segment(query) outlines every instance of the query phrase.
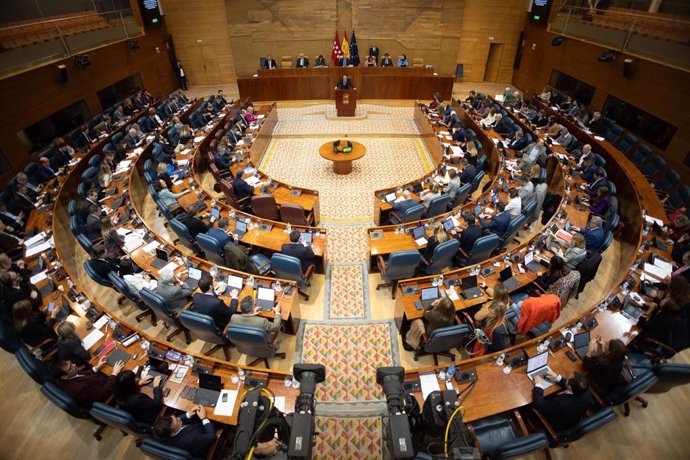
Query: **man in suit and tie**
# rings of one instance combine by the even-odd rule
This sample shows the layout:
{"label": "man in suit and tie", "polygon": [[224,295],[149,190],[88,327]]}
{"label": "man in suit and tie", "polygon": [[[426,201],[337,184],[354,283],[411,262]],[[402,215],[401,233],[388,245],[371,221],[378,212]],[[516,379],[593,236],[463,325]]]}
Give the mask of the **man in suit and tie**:
{"label": "man in suit and tie", "polygon": [[159,278],[157,284],[157,293],[162,297],[170,311],[176,314],[179,313],[188,302],[194,290],[186,286],[176,284],[173,274],[170,270],[164,270],[159,273]]}
{"label": "man in suit and tie", "polygon": [[231,317],[230,324],[254,327],[262,329],[267,332],[269,336],[269,340],[273,340],[273,335],[278,334],[277,339],[273,342],[276,350],[280,348],[280,344],[282,337],[280,333],[281,321],[281,314],[280,305],[276,305],[273,310],[276,315],[272,321],[258,315],[261,310],[259,307],[254,308],[254,299],[250,296],[245,296],[240,303],[240,308],[241,314],[236,314]]}
{"label": "man in suit and tie", "polygon": [[299,68],[305,68],[309,67],[309,58],[305,57],[303,53],[300,53],[296,63],[296,67]]}
{"label": "man in suit and tie", "polygon": [[93,247],[93,255],[91,259],[91,264],[97,274],[102,278],[107,279],[110,272],[115,271],[115,272],[119,271],[119,265],[111,260],[106,259],[106,252],[104,244],[99,244]]}
{"label": "man in suit and tie", "polygon": [[242,136],[239,128],[235,126],[234,126],[227,132],[226,137],[228,138],[231,145],[234,146],[241,140]]}
{"label": "man in suit and tie", "polygon": [[205,458],[210,447],[216,440],[215,428],[211,421],[207,418],[205,406],[196,405],[191,410],[180,416],[171,414],[159,416],[154,422],[153,429],[155,437],[169,445],[180,448],[190,453],[193,458]]}
{"label": "man in suit and tie", "polygon": [[206,233],[208,230],[208,226],[200,219],[195,216],[198,210],[196,203],[189,206],[189,207],[184,218],[180,221],[186,226],[191,236],[195,239],[199,233]]}
{"label": "man in suit and tie", "polygon": [[29,215],[36,206],[40,206],[41,202],[40,201],[36,202],[28,196],[28,192],[26,186],[20,185],[8,204],[9,210],[12,213],[18,215],[20,214],[25,215]]}
{"label": "man in suit and tie", "polygon": [[59,171],[54,171],[50,164],[50,160],[43,156],[40,160],[40,164],[33,175],[33,178],[36,183],[42,184],[48,182],[56,177]]}
{"label": "man in suit and tie", "polygon": [[584,235],[586,247],[587,251],[598,251],[603,244],[605,236],[605,232],[602,226],[603,220],[598,216],[593,216],[590,221],[590,229],[576,229]]}
{"label": "man in suit and tie", "polygon": [[131,149],[135,148],[139,143],[138,135],[137,134],[137,130],[133,128],[131,128],[128,133],[128,134],[123,137],[123,141],[126,143],[128,148]]}
{"label": "man in suit and tie", "polygon": [[74,140],[77,147],[82,150],[88,150],[89,146],[95,141],[94,137],[87,125],[83,125],[80,130],[80,131]]}
{"label": "man in suit and tie", "polygon": [[376,44],[374,43],[373,42],[369,50],[369,56],[374,56],[376,60],[377,64],[378,64],[380,50]]}
{"label": "man in suit and tie", "polygon": [[198,289],[202,292],[193,294],[193,309],[197,312],[211,317],[219,330],[224,330],[237,308],[239,292],[234,288],[230,294],[232,300],[229,307],[217,296],[224,291],[226,287],[224,283],[220,283],[214,287],[211,275],[204,272],[198,282]]}
{"label": "man in suit and tie", "polygon": [[124,361],[117,361],[113,366],[112,372],[110,377],[99,371],[106,363],[107,357],[103,357],[96,366],[89,368],[84,368],[71,360],[59,361],[55,363],[51,369],[51,374],[60,388],[74,398],[78,404],[84,407],[89,407],[95,402],[104,402],[113,395],[116,385],[117,375],[121,372],[124,367]]}
{"label": "man in suit and tie", "polygon": [[22,211],[15,213],[7,209],[7,205],[4,201],[0,201],[0,221],[6,225],[11,226],[15,231],[19,232],[23,232],[26,224],[24,217],[25,215]]}
{"label": "man in suit and tie", "polygon": [[339,79],[337,85],[336,83],[335,89],[338,90],[355,89],[352,81],[347,75],[343,75],[341,79]]}
{"label": "man in suit and tie", "polygon": [[91,211],[91,207],[94,206],[98,209],[100,209],[100,205],[98,202],[98,189],[92,188],[87,191],[85,200],[82,204],[79,210],[79,216],[82,222],[86,222],[88,216]]}
{"label": "man in suit and tie", "polygon": [[236,198],[238,201],[244,198],[252,196],[254,191],[254,187],[249,185],[242,177],[244,173],[244,169],[241,168],[236,171],[235,177],[233,180],[233,187]]}
{"label": "man in suit and tie", "polygon": [[592,176],[592,180],[590,184],[587,188],[587,192],[591,200],[595,198],[600,187],[607,187],[607,182],[603,172],[600,168],[597,167]]}
{"label": "man in suit and tie", "polygon": [[301,241],[301,233],[297,230],[292,230],[289,236],[290,238],[290,243],[284,243],[281,248],[281,253],[285,255],[296,257],[300,260],[302,272],[305,272],[309,265],[313,265],[314,263],[315,255],[310,245],[307,244]]}
{"label": "man in suit and tie", "polygon": [[180,87],[183,91],[188,89],[187,82],[187,77],[182,65],[180,61],[177,61],[176,66],[176,72],[180,83]]}
{"label": "man in suit and tie", "polygon": [[581,420],[592,403],[592,397],[588,390],[589,385],[585,376],[576,372],[570,379],[566,379],[550,370],[546,373],[546,378],[557,383],[563,390],[567,388],[568,392],[560,393],[544,398],[543,378],[537,375],[534,380],[535,385],[533,389],[533,407],[539,411],[553,428],[557,432],[572,428]]}
{"label": "man in suit and tie", "polygon": [[537,160],[541,155],[546,155],[546,148],[544,144],[544,140],[540,138],[535,142],[533,142],[528,145],[523,150],[519,151],[522,156],[518,163],[518,167],[521,169],[530,168]]}
{"label": "man in suit and tie", "polygon": [[231,242],[231,238],[228,233],[229,229],[229,222],[228,218],[223,217],[218,220],[217,224],[217,228],[210,228],[207,233],[208,236],[217,240],[221,247],[225,247],[225,245]]}
{"label": "man in suit and tie", "polygon": [[463,213],[463,218],[467,226],[460,234],[454,228],[451,232],[452,235],[459,240],[460,247],[465,253],[470,254],[472,248],[476,240],[482,236],[482,229],[480,225],[477,225],[475,216],[469,212]]}
{"label": "man in suit and tie", "polygon": [[112,121],[109,115],[105,114],[102,119],[100,123],[99,123],[94,126],[94,130],[98,136],[105,135],[111,132],[113,127]]}
{"label": "man in suit and tie", "polygon": [[514,138],[508,143],[508,148],[515,150],[513,151],[518,151],[524,149],[527,145],[527,141],[524,136],[523,131],[519,130],[515,130]]}
{"label": "man in suit and tie", "polygon": [[480,223],[483,228],[492,232],[500,237],[505,234],[511,221],[511,217],[510,213],[506,211],[506,203],[499,201],[496,206],[497,210],[497,215],[490,220],[483,218],[480,219]]}
{"label": "man in suit and tie", "polygon": [[383,67],[393,67],[393,63],[392,59],[387,52],[386,52],[381,60],[380,66]]}
{"label": "man in suit and tie", "polygon": [[87,237],[92,241],[94,241],[101,238],[101,227],[100,218],[101,220],[100,206],[96,205],[89,205],[89,213],[86,218],[85,223],[84,231]]}
{"label": "man in suit and tie", "polygon": [[277,67],[276,61],[269,55],[268,55],[264,63],[264,69],[276,69]]}
{"label": "man in suit and tie", "polygon": [[468,158],[461,158],[460,164],[462,167],[462,172],[460,175],[460,182],[463,184],[471,183],[477,175],[477,171],[475,166],[469,163]]}

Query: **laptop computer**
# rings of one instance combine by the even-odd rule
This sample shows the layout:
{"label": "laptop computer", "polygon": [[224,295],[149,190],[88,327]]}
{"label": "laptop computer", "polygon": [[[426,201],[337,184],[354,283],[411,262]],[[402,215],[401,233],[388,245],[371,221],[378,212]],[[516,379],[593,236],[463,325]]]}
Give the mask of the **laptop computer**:
{"label": "laptop computer", "polygon": [[479,217],[482,213],[482,209],[481,204],[477,204],[475,207],[474,212],[475,216]]}
{"label": "laptop computer", "polygon": [[51,293],[55,290],[55,286],[51,275],[46,278],[46,283],[40,288],[38,289],[42,296],[46,296]]}
{"label": "laptop computer", "polygon": [[233,233],[237,234],[240,239],[247,233],[247,224],[246,222],[241,220],[237,220],[236,223],[235,228],[233,231]]}
{"label": "laptop computer", "polygon": [[630,301],[626,301],[620,313],[625,317],[631,320],[638,320],[641,314],[642,309]]}
{"label": "laptop computer", "polygon": [[427,244],[428,241],[426,237],[426,228],[422,225],[419,226],[413,229],[413,238],[418,246],[422,246],[426,244]]}
{"label": "laptop computer", "polygon": [[461,284],[462,289],[461,294],[465,299],[472,299],[483,295],[481,290],[477,284],[477,276],[470,276],[461,279]]}
{"label": "laptop computer", "polygon": [[545,351],[528,359],[527,368],[527,375],[533,383],[536,376],[539,376],[543,378],[543,386],[546,388],[550,387],[554,383],[544,378],[546,374],[550,370],[548,363],[548,358],[549,352]]}
{"label": "laptop computer", "polygon": [[156,257],[151,263],[152,266],[159,269],[163,267],[168,264],[169,258],[169,253],[165,249],[158,247],[155,251]]}
{"label": "laptop computer", "polygon": [[529,251],[525,256],[524,261],[524,266],[529,270],[536,273],[536,272],[540,271],[541,267],[542,267],[541,264],[534,259],[534,252]]}
{"label": "laptop computer", "polygon": [[111,209],[115,209],[119,208],[122,204],[124,200],[124,195],[123,197],[122,195],[115,199],[111,205]]}
{"label": "laptop computer", "polygon": [[211,374],[199,373],[199,388],[194,398],[194,403],[207,407],[215,407],[222,388],[222,384],[221,377],[216,375]]}
{"label": "laptop computer", "polygon": [[308,232],[300,232],[300,239],[309,245],[313,244],[312,243],[312,233]]}
{"label": "laptop computer", "polygon": [[510,266],[508,266],[500,272],[499,276],[501,281],[508,290],[513,290],[520,286],[519,281],[513,277],[512,270]]}
{"label": "laptop computer", "polygon": [[577,355],[582,359],[584,358],[587,352],[589,346],[590,338],[590,331],[585,331],[574,336],[574,342],[573,347]]}
{"label": "laptop computer", "polygon": [[71,309],[68,302],[64,296],[60,296],[61,301],[58,306],[55,301],[51,301],[48,306],[48,313],[52,313],[56,307],[58,311],[55,318],[57,322],[61,322],[63,320],[71,314]]}
{"label": "laptop computer", "polygon": [[385,201],[389,203],[393,202],[395,201],[397,197],[395,192],[392,192],[385,195]]}
{"label": "laptop computer", "polygon": [[196,289],[198,286],[198,282],[204,272],[203,270],[193,267],[188,267],[188,278],[184,281],[184,285],[191,289]]}
{"label": "laptop computer", "polygon": [[440,295],[438,287],[431,287],[427,288],[423,288],[421,292],[421,296],[420,297],[422,306],[425,308],[429,308],[436,299],[440,297]]}
{"label": "laptop computer", "polygon": [[242,290],[243,282],[243,278],[238,276],[232,275],[228,275],[227,278],[226,282],[228,287],[228,289],[236,289],[240,291]]}
{"label": "laptop computer", "polygon": [[443,222],[444,231],[449,232],[455,228],[454,222],[453,222],[452,218],[449,218],[444,221]]}
{"label": "laptop computer", "polygon": [[212,207],[210,212],[211,216],[210,221],[213,222],[214,222],[220,218],[220,209],[216,207]]}
{"label": "laptop computer", "polygon": [[422,183],[416,183],[412,185],[412,192],[416,194],[418,194],[423,190],[423,186]]}
{"label": "laptop computer", "polygon": [[257,298],[255,302],[256,306],[261,308],[264,311],[269,311],[273,309],[275,305],[275,292],[273,288],[258,287],[257,292]]}

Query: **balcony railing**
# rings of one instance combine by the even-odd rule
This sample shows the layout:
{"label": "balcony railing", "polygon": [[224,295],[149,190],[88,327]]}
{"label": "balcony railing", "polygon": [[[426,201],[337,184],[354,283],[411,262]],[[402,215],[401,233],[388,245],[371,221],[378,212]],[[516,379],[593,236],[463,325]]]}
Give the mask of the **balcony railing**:
{"label": "balcony railing", "polygon": [[49,17],[7,24],[0,27],[0,77],[20,72],[36,66],[75,55],[103,45],[136,37],[143,35],[143,30],[137,22],[131,9],[124,10],[89,12]]}
{"label": "balcony railing", "polygon": [[550,32],[591,42],[619,51],[690,71],[690,21],[678,19],[666,14],[654,13],[634,13],[627,9],[612,8],[604,10],[598,10],[579,6],[563,5],[553,17],[548,27]]}

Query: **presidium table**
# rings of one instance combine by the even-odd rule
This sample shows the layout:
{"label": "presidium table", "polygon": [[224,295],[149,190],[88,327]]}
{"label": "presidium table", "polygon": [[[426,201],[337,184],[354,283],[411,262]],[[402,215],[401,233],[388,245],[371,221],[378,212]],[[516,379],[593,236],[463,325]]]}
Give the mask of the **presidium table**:
{"label": "presidium table", "polygon": [[[363,157],[366,152],[366,148],[361,143],[350,141],[352,145],[352,152],[337,152],[333,150],[334,142],[329,142],[321,146],[319,150],[319,154],[326,159],[333,162],[333,170],[335,174],[345,175],[351,173],[352,169],[352,162]],[[339,143],[339,149],[341,149],[345,146],[347,141],[334,141]]]}

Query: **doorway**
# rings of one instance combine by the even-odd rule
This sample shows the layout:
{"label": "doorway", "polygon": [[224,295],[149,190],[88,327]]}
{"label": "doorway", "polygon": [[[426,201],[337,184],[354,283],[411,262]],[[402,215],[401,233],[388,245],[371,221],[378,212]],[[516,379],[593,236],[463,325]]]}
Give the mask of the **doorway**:
{"label": "doorway", "polygon": [[486,64],[484,76],[484,81],[498,83],[499,67],[503,52],[504,46],[503,44],[491,43],[489,49]]}

